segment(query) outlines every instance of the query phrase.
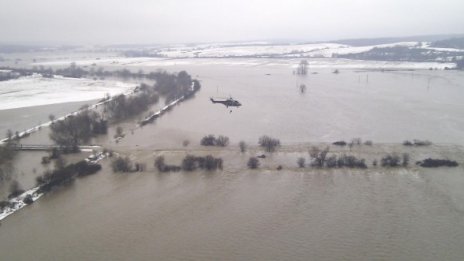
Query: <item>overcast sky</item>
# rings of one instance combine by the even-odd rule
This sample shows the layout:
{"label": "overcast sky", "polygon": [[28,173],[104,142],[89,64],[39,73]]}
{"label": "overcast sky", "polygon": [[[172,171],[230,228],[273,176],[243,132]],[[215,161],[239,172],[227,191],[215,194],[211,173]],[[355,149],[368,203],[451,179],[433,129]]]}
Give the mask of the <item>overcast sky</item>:
{"label": "overcast sky", "polygon": [[0,42],[68,43],[103,44],[130,43],[179,43],[227,41],[274,40],[294,40],[313,41],[346,38],[355,38],[460,33],[464,33],[464,0],[269,0],[39,0],[0,0]]}

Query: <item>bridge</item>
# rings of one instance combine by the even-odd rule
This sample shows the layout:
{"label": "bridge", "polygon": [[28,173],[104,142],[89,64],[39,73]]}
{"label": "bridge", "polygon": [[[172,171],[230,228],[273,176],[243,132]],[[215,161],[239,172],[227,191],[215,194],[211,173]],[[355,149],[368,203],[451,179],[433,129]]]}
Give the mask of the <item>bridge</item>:
{"label": "bridge", "polygon": [[[70,148],[65,147],[57,145],[53,145],[35,144],[16,144],[15,146],[15,150],[26,151],[49,151],[55,149],[61,150],[70,149]],[[83,146],[78,146],[79,150],[84,151],[90,151],[94,149],[100,149],[101,147],[102,146],[92,145],[81,145]]]}

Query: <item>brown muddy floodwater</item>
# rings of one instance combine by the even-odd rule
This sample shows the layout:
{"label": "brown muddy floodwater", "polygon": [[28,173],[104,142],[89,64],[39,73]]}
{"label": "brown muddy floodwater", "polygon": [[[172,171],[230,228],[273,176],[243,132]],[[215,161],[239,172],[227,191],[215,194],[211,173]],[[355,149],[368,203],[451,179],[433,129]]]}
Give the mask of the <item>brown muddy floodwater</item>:
{"label": "brown muddy floodwater", "polygon": [[[227,168],[223,171],[161,174],[152,171],[153,150],[181,148],[183,140],[190,140],[192,149],[198,145],[200,138],[207,134],[228,135],[234,147],[241,140],[255,144],[260,135],[266,134],[277,137],[285,144],[316,141],[331,141],[359,137],[377,142],[401,142],[405,139],[428,139],[437,143],[464,144],[464,77],[463,73],[440,71],[384,72],[341,70],[341,74],[332,74],[329,69],[312,70],[319,72],[302,79],[291,74],[291,68],[280,66],[229,66],[225,65],[195,66],[190,64],[165,68],[171,71],[187,70],[202,81],[203,88],[194,98],[183,103],[151,125],[135,129],[135,120],[121,124],[128,134],[118,145],[111,141],[112,129],[108,138],[96,139],[97,143],[105,142],[118,151],[133,155],[147,150],[146,162],[150,171],[128,174],[114,174],[105,160],[103,170],[98,174],[77,180],[71,185],[51,192],[32,205],[3,220],[0,229],[0,260],[464,260],[464,168],[430,170],[418,168],[404,169],[332,170],[284,171],[262,170],[251,171],[244,168]],[[239,100],[244,106],[232,111],[209,102],[209,96],[230,96]],[[32,144],[47,136],[45,132],[29,139]],[[299,93],[298,84],[307,84],[306,94]],[[158,67],[142,67],[147,71]],[[288,164],[296,165],[293,158]]]}
{"label": "brown muddy floodwater", "polygon": [[102,173],[79,180],[72,185],[47,195],[35,204],[6,219],[0,228],[0,249],[3,260],[462,260],[464,236],[464,200],[462,170],[408,172],[403,170],[388,172],[364,171],[319,171],[307,172],[245,171],[238,173],[179,173],[164,175],[148,172],[128,175],[114,174],[106,168]]}

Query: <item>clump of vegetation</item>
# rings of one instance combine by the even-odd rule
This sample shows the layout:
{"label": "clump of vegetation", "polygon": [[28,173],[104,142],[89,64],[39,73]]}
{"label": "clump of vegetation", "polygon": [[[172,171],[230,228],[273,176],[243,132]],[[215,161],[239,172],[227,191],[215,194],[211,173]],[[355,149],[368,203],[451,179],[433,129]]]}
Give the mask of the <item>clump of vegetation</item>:
{"label": "clump of vegetation", "polygon": [[190,141],[188,140],[184,140],[182,143],[183,147],[187,147],[190,143]]}
{"label": "clump of vegetation", "polygon": [[297,159],[297,164],[299,168],[304,168],[305,166],[305,162],[306,162],[305,158],[301,157]]}
{"label": "clump of vegetation", "polygon": [[89,141],[91,137],[100,134],[107,134],[107,122],[104,120],[94,111],[85,110],[76,115],[67,116],[64,120],[56,121],[54,124],[50,125],[51,132],[50,137],[57,145],[61,146],[63,150],[68,151],[75,152],[79,151],[78,146],[83,143]]}
{"label": "clump of vegetation", "polygon": [[364,145],[368,146],[372,146],[373,144],[374,143],[370,140],[366,140],[364,143]]}
{"label": "clump of vegetation", "polygon": [[219,136],[216,141],[216,145],[222,147],[226,147],[229,143],[229,138],[225,136]]}
{"label": "clump of vegetation", "polygon": [[215,146],[226,147],[229,143],[229,138],[221,135],[217,138],[215,136],[210,134],[202,138],[201,142],[201,145],[206,146]]}
{"label": "clump of vegetation", "polygon": [[24,203],[28,205],[32,204],[34,202],[31,194],[28,194],[23,200]]}
{"label": "clump of vegetation", "polygon": [[123,128],[121,126],[117,126],[116,131],[115,135],[114,133],[114,138],[117,139],[123,138],[125,136]]}
{"label": "clump of vegetation", "polygon": [[240,141],[239,144],[240,151],[243,153],[246,151],[247,147],[247,145],[244,141]]}
{"label": "clump of vegetation", "polygon": [[[359,168],[363,169],[367,168],[367,166],[365,162],[365,159],[359,159],[354,156],[350,155],[343,155],[339,157],[333,156],[332,156],[327,159],[327,167],[332,168],[336,167],[340,168],[344,167],[351,168]],[[336,161],[336,166],[335,164]]]}
{"label": "clump of vegetation", "polygon": [[146,89],[146,91],[141,91],[134,95],[128,96],[121,94],[117,96],[109,101],[105,103],[105,111],[110,119],[114,122],[117,122],[134,116],[148,109],[150,105],[157,103],[159,100],[159,96],[154,91],[150,89]]}
{"label": "clump of vegetation", "polygon": [[323,167],[328,153],[329,152],[329,148],[327,147],[323,150],[321,150],[317,147],[312,147],[310,151],[309,150],[309,154],[312,160],[311,165],[317,167]]}
{"label": "clump of vegetation", "polygon": [[95,173],[101,169],[101,164],[89,163],[85,161],[80,161],[80,162],[57,168],[52,171],[46,171],[43,175],[36,178],[36,182],[40,187],[38,191],[40,193],[46,192],[50,191],[53,187],[60,186],[73,182],[75,177],[90,175]]}
{"label": "clump of vegetation", "polygon": [[405,146],[428,146],[432,144],[430,141],[426,140],[418,140],[416,139],[412,141],[412,142],[408,140],[404,141],[403,144]]}
{"label": "clump of vegetation", "polygon": [[307,68],[309,63],[308,62],[307,60],[301,60],[297,68],[296,73],[296,74],[301,75],[306,75],[308,70]]}
{"label": "clump of vegetation", "polygon": [[11,208],[15,207],[16,203],[15,205],[15,202],[5,201],[0,201],[0,211],[2,211],[6,208]]}
{"label": "clump of vegetation", "polygon": [[155,168],[157,168],[159,172],[165,172],[178,171],[183,170],[188,172],[193,171],[200,169],[210,171],[218,170],[223,168],[223,162],[222,158],[216,158],[211,155],[203,156],[186,155],[182,161],[181,166],[167,165],[163,156],[160,156],[155,159]]}
{"label": "clump of vegetation", "polygon": [[399,156],[395,154],[389,154],[381,159],[381,166],[384,167],[396,167],[400,166],[401,161]]}
{"label": "clump of vegetation", "polygon": [[223,161],[222,158],[216,158],[210,155],[208,155],[204,157],[200,157],[191,155],[188,155],[183,159],[182,164],[182,169],[185,171],[193,171],[199,168],[199,169],[203,169],[209,171],[217,170],[218,169],[222,169],[223,165]]}
{"label": "clump of vegetation", "polygon": [[78,177],[86,176],[94,174],[101,170],[102,168],[100,164],[90,163],[86,161],[83,160],[75,164],[75,167],[77,174]]}
{"label": "clump of vegetation", "polygon": [[403,167],[407,167],[409,164],[410,157],[408,153],[403,153],[402,156],[402,165]]}
{"label": "clump of vegetation", "polygon": [[133,164],[129,157],[120,157],[120,156],[118,157],[112,161],[111,165],[114,172],[129,172],[133,171]]}
{"label": "clump of vegetation", "polygon": [[17,140],[14,138],[12,130],[8,130],[5,144],[0,144],[0,165],[1,165],[6,162],[11,160],[15,157],[16,153],[16,146]]}
{"label": "clump of vegetation", "polygon": [[181,170],[181,167],[173,165],[169,165],[165,164],[165,160],[164,156],[159,156],[155,159],[155,163],[154,164],[156,169],[160,172],[176,172]]}
{"label": "clump of vegetation", "polygon": [[416,164],[422,167],[428,167],[426,168],[437,167],[444,167],[442,166],[449,167],[456,167],[459,165],[456,161],[444,159],[436,159],[428,158],[422,161],[418,161]]}
{"label": "clump of vegetation", "polygon": [[258,168],[260,164],[258,158],[254,157],[250,157],[247,163],[248,168],[252,169],[256,169]]}
{"label": "clump of vegetation", "polygon": [[280,146],[280,140],[275,138],[270,137],[266,135],[264,135],[259,138],[258,144],[262,147],[268,152],[273,152],[277,149],[276,148]]}

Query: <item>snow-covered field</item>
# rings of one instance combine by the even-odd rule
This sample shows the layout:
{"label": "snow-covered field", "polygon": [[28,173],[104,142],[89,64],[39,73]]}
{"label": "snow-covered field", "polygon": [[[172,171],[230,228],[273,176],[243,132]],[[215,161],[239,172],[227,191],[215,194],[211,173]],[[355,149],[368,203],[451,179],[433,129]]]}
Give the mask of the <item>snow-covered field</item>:
{"label": "snow-covered field", "polygon": [[[79,66],[131,67],[157,67],[187,65],[228,65],[251,66],[263,66],[282,65],[292,67],[302,59],[307,59],[311,68],[350,68],[373,69],[427,69],[432,68],[443,69],[447,67],[451,68],[455,67],[455,63],[425,62],[397,62],[375,61],[365,61],[331,58],[337,55],[350,54],[365,52],[377,48],[400,46],[413,47],[418,46],[432,50],[441,49],[429,47],[429,43],[409,42],[399,42],[398,43],[364,46],[359,47],[333,43],[305,44],[288,44],[274,45],[263,43],[233,44],[206,44],[183,46],[176,46],[148,49],[147,52],[161,57],[134,57],[116,56],[92,58],[86,57],[70,59],[44,59],[31,65],[54,66],[65,66],[74,62]],[[454,48],[453,51],[462,51]]]}
{"label": "snow-covered field", "polygon": [[104,98],[106,94],[114,95],[128,91],[134,88],[135,84],[126,83],[115,81],[105,81],[85,79],[79,79],[58,77],[52,78],[44,78],[39,75],[34,75],[29,77],[24,77],[14,80],[4,81],[0,82],[0,110],[60,103],[92,100]]}
{"label": "snow-covered field", "polygon": [[[41,65],[48,66],[64,66],[74,62],[79,66],[87,66],[95,63],[97,66],[131,68],[129,67],[159,67],[182,66],[192,65],[199,66],[203,65],[207,66],[212,65],[249,66],[287,66],[290,68],[295,68],[301,60],[301,58],[289,58],[285,59],[269,58],[201,58],[203,59],[187,58],[172,59],[166,58],[154,58],[144,57],[136,58],[120,57],[118,58],[91,60],[84,59],[80,60],[58,60],[41,63]],[[369,61],[355,60],[336,58],[308,58],[309,68],[359,69],[427,69],[431,68],[442,69],[446,67],[451,68],[455,67],[455,63],[423,62],[406,62],[384,61]]]}

